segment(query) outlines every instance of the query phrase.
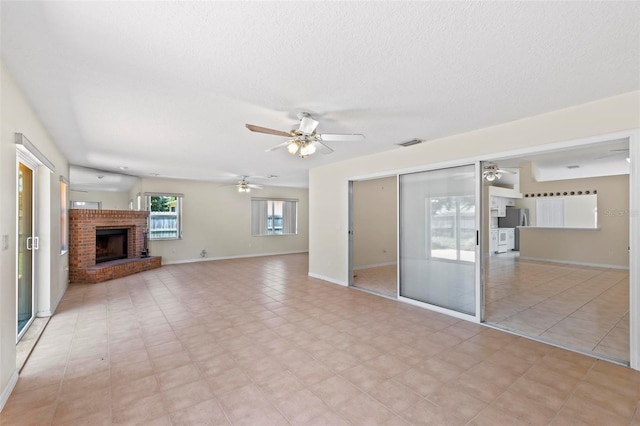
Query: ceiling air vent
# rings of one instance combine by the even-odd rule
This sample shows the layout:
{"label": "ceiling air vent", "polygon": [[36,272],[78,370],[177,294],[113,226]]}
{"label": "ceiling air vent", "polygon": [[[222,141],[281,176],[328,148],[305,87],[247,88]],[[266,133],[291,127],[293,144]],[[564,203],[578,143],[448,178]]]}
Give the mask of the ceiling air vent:
{"label": "ceiling air vent", "polygon": [[570,165],[566,167],[569,169],[576,169],[580,167],[579,165]]}
{"label": "ceiling air vent", "polygon": [[414,138],[414,139],[404,142],[398,143],[397,145],[405,147],[407,147],[418,144],[422,143],[425,141],[420,139]]}

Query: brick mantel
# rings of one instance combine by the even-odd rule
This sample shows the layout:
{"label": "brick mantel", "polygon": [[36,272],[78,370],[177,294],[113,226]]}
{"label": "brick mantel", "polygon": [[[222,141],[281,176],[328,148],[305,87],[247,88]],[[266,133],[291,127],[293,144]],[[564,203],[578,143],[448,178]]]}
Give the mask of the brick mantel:
{"label": "brick mantel", "polygon": [[[69,214],[69,277],[71,283],[86,282],[97,282],[105,280],[96,281],[96,229],[108,229],[119,228],[128,230],[128,259],[140,259],[144,245],[144,232],[147,226],[148,211],[113,210],[98,210],[70,209]],[[119,270],[124,268],[117,268],[118,265],[122,265],[123,261],[115,261],[112,266],[110,261],[100,266],[99,270],[112,268]],[[151,268],[145,266],[148,262],[141,262],[138,268],[130,266],[126,270],[132,273]],[[115,278],[112,273],[102,274],[108,279]]]}

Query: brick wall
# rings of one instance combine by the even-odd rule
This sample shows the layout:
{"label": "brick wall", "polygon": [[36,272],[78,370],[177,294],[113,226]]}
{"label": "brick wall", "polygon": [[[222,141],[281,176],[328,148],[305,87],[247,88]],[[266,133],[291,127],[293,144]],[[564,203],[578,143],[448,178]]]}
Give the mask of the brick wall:
{"label": "brick wall", "polygon": [[[95,272],[96,258],[95,254],[96,244],[96,229],[103,229],[116,228],[128,230],[128,259],[140,259],[144,244],[144,232],[147,226],[147,218],[150,212],[144,211],[114,210],[96,210],[70,209],[69,214],[69,278],[71,283],[86,282],[96,282],[88,278],[89,267]],[[134,265],[124,268],[132,273],[139,272]],[[140,270],[144,270],[145,266],[140,263]],[[109,268],[108,261],[103,268]]]}

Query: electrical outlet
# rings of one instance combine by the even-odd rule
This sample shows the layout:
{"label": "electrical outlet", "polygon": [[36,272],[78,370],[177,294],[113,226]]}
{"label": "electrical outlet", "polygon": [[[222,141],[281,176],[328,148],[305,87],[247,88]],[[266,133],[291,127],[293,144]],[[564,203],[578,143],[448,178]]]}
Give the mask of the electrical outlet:
{"label": "electrical outlet", "polygon": [[9,235],[2,235],[2,250],[8,250],[9,246]]}

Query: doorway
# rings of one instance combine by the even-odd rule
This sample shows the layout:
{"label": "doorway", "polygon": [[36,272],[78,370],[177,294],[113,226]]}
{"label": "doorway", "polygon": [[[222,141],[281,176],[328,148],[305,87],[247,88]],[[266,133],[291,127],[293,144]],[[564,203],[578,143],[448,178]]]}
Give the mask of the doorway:
{"label": "doorway", "polygon": [[397,175],[385,177],[350,182],[350,286],[391,298],[397,298]]}
{"label": "doorway", "polygon": [[[518,174],[516,179],[497,179],[484,183],[486,205],[485,212],[490,235],[515,230],[520,237],[518,243],[508,245],[505,251],[493,244],[485,245],[485,322],[497,327],[586,354],[628,365],[630,361],[630,223],[628,214],[630,210],[629,139],[624,138],[554,151],[500,159],[491,162],[501,169]],[[517,219],[511,222],[508,216],[513,216]]]}
{"label": "doorway", "polygon": [[17,341],[19,341],[25,333],[35,317],[35,275],[34,270],[35,252],[38,248],[39,243],[35,228],[35,196],[36,166],[23,158],[19,158],[17,170],[17,204],[18,208],[17,245],[17,294],[16,298],[17,308]]}

